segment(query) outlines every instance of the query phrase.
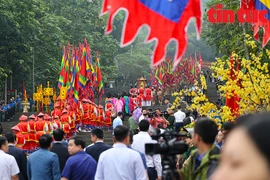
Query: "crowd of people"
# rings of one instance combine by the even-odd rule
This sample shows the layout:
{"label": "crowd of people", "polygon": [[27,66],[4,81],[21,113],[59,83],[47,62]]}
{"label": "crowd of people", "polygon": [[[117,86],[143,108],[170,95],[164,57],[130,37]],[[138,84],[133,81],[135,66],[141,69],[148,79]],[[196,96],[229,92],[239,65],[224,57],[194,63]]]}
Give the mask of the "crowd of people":
{"label": "crowd of people", "polygon": [[[148,119],[142,119],[138,125],[138,131],[133,131],[124,125],[119,125],[114,128],[113,142],[113,146],[108,145],[103,142],[104,138],[104,133],[102,129],[98,128],[93,129],[91,133],[91,139],[93,143],[86,147],[84,139],[79,136],[72,136],[67,144],[63,143],[64,135],[64,131],[60,129],[53,130],[53,137],[48,134],[43,134],[39,139],[40,149],[32,154],[28,157],[22,150],[15,147],[16,143],[16,134],[9,132],[0,138],[0,179],[43,179],[64,180],[68,179],[73,180],[85,179],[106,180],[128,180],[126,179],[151,180],[162,179],[163,171],[163,154],[148,155],[145,151],[145,144],[150,143],[156,143],[163,139],[152,140],[150,128],[151,124]],[[220,130],[216,123],[207,117],[202,117],[195,119],[195,125],[192,132],[182,129],[179,131],[186,131],[186,136],[182,136],[181,140],[187,143],[189,147],[186,152],[177,156],[175,167],[181,179],[186,180],[206,179],[219,180],[234,180],[255,179],[266,180],[270,178],[269,169],[270,156],[269,158],[270,147],[268,141],[270,124],[269,117],[269,113],[240,116],[233,122],[225,122]]]}
{"label": "crowd of people", "polygon": [[88,99],[82,99],[77,107],[78,108],[72,108],[67,102],[59,100],[54,104],[53,110],[50,114],[41,112],[36,116],[33,114],[29,116],[29,117],[23,114],[19,119],[20,121],[18,124],[11,128],[16,135],[17,139],[17,146],[29,154],[39,149],[39,145],[38,141],[40,137],[44,134],[52,134],[53,130],[58,129],[58,128],[63,130],[65,134],[65,139],[69,140],[68,139],[73,136],[80,131],[88,131],[94,128],[99,127],[106,127],[111,130],[112,124],[112,108],[107,108],[105,112],[102,105],[97,105],[93,102]]}
{"label": "crowd of people", "polygon": [[5,122],[9,121],[14,118],[15,112],[20,110],[21,99],[18,97],[17,99],[13,98],[10,99],[9,103],[5,104],[5,102],[4,101],[0,101],[0,122]]}

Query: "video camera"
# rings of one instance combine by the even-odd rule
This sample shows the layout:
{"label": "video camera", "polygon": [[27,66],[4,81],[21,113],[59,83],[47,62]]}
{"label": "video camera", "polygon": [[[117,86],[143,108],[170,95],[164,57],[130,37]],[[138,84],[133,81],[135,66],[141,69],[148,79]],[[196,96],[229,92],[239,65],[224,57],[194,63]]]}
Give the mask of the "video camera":
{"label": "video camera", "polygon": [[[155,112],[151,112],[147,113],[148,117],[149,118],[153,118],[157,116],[156,112],[154,111]],[[163,111],[165,112],[161,112],[160,116],[163,117],[165,117],[167,119],[169,115],[167,111]]]}
{"label": "video camera", "polygon": [[187,136],[187,133],[185,132],[178,133],[171,131],[165,131],[163,134],[159,135],[153,135],[151,139],[158,140],[162,137],[163,138],[163,142],[159,143],[147,143],[145,146],[146,155],[147,154],[152,155],[156,154],[169,155],[173,155],[182,154],[188,150],[188,146],[182,139]]}
{"label": "video camera", "polygon": [[162,134],[157,134],[152,136],[152,139],[157,140],[158,140],[163,137],[163,141],[159,143],[147,143],[145,146],[145,153],[149,155],[160,154],[163,156],[162,161],[162,165],[163,169],[162,174],[162,179],[165,180],[169,180],[180,179],[179,173],[178,172],[176,168],[176,155],[178,154],[182,154],[187,151],[188,151],[189,146],[183,140],[183,138],[187,136],[187,132],[182,132],[178,133],[173,131],[166,131]]}

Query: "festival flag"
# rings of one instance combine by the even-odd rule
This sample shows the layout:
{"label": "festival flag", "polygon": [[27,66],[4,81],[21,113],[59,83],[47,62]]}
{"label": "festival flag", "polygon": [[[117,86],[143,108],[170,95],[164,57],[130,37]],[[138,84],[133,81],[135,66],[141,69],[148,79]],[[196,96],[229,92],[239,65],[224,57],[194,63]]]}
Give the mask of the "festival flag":
{"label": "festival flag", "polygon": [[104,86],[103,84],[101,71],[100,67],[100,63],[98,55],[98,54],[97,52],[96,63],[96,72],[97,74],[96,78],[97,76],[97,81],[98,89],[99,99],[101,100],[104,93]]}
{"label": "festival flag", "polygon": [[241,0],[241,8],[246,9],[244,10],[262,11],[266,11],[265,18],[269,21],[263,22],[261,22],[259,17],[257,15],[258,21],[253,23],[253,25],[254,37],[257,41],[259,37],[259,30],[261,26],[264,30],[263,35],[262,47],[263,47],[269,42],[270,38],[270,1],[268,0]]}
{"label": "festival flag", "polygon": [[159,86],[162,86],[162,80],[161,80],[159,75],[160,73],[159,74],[159,69],[157,66],[155,74],[155,78],[156,78],[159,84]]}
{"label": "festival flag", "polygon": [[74,48],[75,64],[75,68],[73,74],[74,72],[73,77],[74,75],[74,80],[72,84],[74,97],[75,102],[78,103],[79,97],[79,70],[80,72],[79,67],[78,52],[79,51]]}
{"label": "festival flag", "polygon": [[201,4],[200,0],[129,0],[103,0],[103,5],[101,13],[102,15],[109,12],[108,25],[107,23],[106,33],[110,33],[113,29],[112,22],[114,17],[121,8],[127,9],[127,17],[124,26],[123,35],[121,41],[121,46],[126,46],[134,41],[138,30],[141,26],[147,24],[150,28],[150,33],[146,41],[148,42],[157,39],[156,45],[154,49],[152,63],[153,65],[157,65],[162,62],[165,57],[166,53],[166,47],[172,39],[175,39],[177,43],[177,47],[176,56],[174,59],[174,68],[178,62],[180,62],[181,58],[185,51],[187,46],[187,25],[191,17],[195,17],[196,21],[197,33],[198,38],[201,31],[202,17],[201,8]]}
{"label": "festival flag", "polygon": [[81,46],[82,50],[81,62],[80,71],[79,82],[81,87],[84,88],[86,86],[87,80],[87,68],[86,53],[86,46],[85,44],[82,48]]}
{"label": "festival flag", "polygon": [[59,78],[58,85],[59,89],[63,86],[65,86],[67,81],[68,76],[68,72],[66,70],[67,58],[66,49],[63,45],[62,57],[61,66],[60,70],[61,69]]}

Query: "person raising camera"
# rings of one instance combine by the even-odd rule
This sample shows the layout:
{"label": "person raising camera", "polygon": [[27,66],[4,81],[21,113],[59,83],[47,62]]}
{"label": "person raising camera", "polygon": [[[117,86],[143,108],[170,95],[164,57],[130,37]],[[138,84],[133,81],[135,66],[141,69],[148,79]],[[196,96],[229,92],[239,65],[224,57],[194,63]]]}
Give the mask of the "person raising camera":
{"label": "person raising camera", "polygon": [[156,129],[160,123],[164,129],[170,124],[169,121],[166,120],[161,112],[159,108],[157,108],[156,111],[155,115],[152,117],[151,118],[149,122],[150,122],[150,124],[154,127],[152,128]]}

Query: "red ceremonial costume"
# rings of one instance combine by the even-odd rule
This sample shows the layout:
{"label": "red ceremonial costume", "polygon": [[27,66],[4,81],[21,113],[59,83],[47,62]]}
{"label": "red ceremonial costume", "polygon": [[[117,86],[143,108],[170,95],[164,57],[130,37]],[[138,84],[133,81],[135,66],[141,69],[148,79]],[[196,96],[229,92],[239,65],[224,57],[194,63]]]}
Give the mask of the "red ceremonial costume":
{"label": "red ceremonial costume", "polygon": [[38,140],[36,136],[36,122],[35,120],[36,118],[33,114],[29,117],[30,119],[29,123],[28,121],[30,131],[29,134],[29,141],[30,151],[34,151],[37,146]]}
{"label": "red ceremonial costume", "polygon": [[97,120],[98,124],[96,125],[100,126],[103,126],[104,124],[105,116],[104,112],[103,107],[104,106],[100,105],[98,107],[98,113]]}
{"label": "red ceremonial costume", "polygon": [[21,150],[22,148],[25,144],[25,139],[23,134],[19,132],[21,131],[20,130],[18,126],[16,126],[18,125],[14,126],[11,128],[13,132],[16,136],[16,140],[17,142],[16,147],[20,148]]}
{"label": "red ceremonial costume", "polygon": [[151,89],[150,88],[146,88],[145,93],[146,91],[146,101],[151,101],[152,100],[151,93]]}
{"label": "red ceremonial costume", "polygon": [[67,110],[65,108],[62,113],[61,120],[62,128],[64,132],[67,136],[68,139],[71,135],[71,130],[70,126],[71,120],[70,116],[67,114]]}
{"label": "red ceremonial costume", "polygon": [[25,150],[29,151],[30,150],[29,139],[29,134],[28,134],[30,131],[29,125],[27,121],[28,117],[24,115],[23,115],[19,118],[20,122],[17,125],[20,130],[19,133],[21,133],[22,137],[23,135],[24,141],[25,143],[23,145],[19,143],[18,142],[18,147],[23,148],[21,149]]}
{"label": "red ceremonial costume", "polygon": [[53,119],[53,124],[54,130],[59,129],[63,128],[62,127],[61,121],[60,121],[58,116],[54,116]]}
{"label": "red ceremonial costume", "polygon": [[83,108],[83,112],[82,125],[90,125],[91,112],[91,108],[92,108],[89,102],[85,99],[84,98],[82,102],[83,102],[82,106]]}
{"label": "red ceremonial costume", "polygon": [[36,137],[38,141],[40,137],[41,136],[46,133],[48,129],[48,125],[47,125],[46,121],[43,120],[44,115],[43,113],[39,113],[38,117],[38,121],[36,123]]}

